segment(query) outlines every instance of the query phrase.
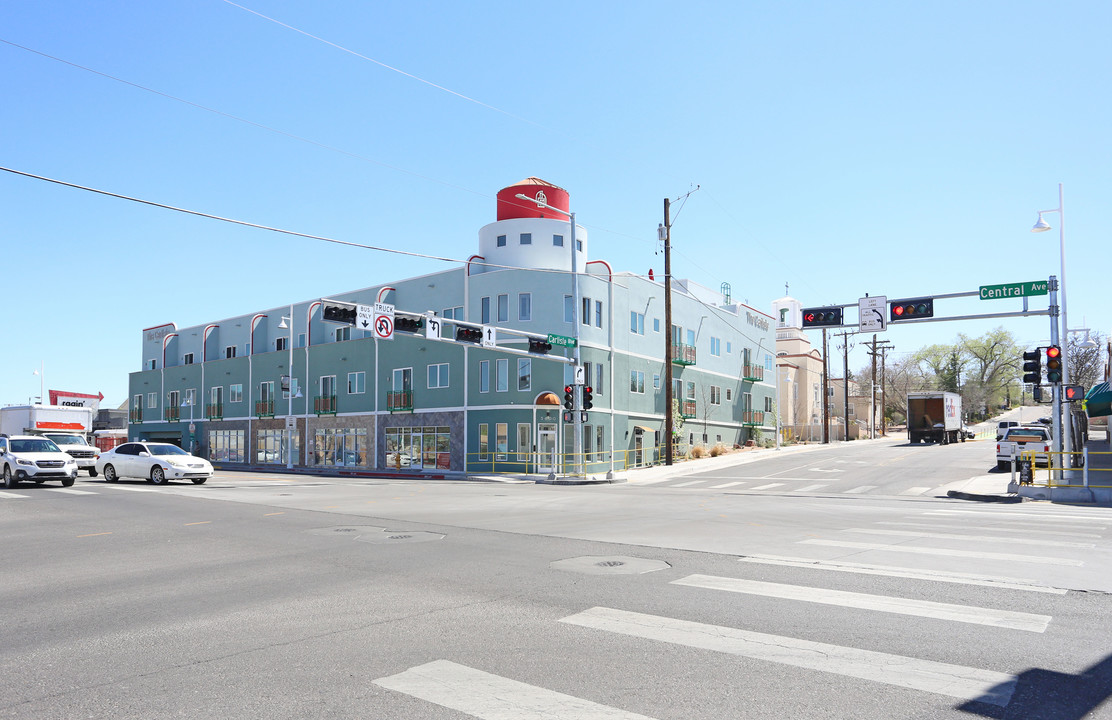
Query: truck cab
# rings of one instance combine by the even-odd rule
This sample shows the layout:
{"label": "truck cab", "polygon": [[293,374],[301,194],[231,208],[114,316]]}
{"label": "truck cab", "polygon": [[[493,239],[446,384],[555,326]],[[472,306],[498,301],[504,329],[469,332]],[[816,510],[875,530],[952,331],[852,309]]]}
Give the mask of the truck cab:
{"label": "truck cab", "polygon": [[97,477],[97,472],[95,468],[96,459],[99,454],[98,449],[90,445],[83,434],[68,432],[44,432],[40,433],[54,442],[64,452],[71,456],[75,461],[79,469],[87,471],[90,477]]}

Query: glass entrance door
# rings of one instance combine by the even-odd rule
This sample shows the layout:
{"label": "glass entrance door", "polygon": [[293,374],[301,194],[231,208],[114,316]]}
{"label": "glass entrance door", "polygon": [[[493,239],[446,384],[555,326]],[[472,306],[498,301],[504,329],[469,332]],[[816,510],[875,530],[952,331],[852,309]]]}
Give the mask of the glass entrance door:
{"label": "glass entrance door", "polygon": [[545,473],[556,473],[557,461],[557,450],[556,425],[552,423],[539,423],[538,428],[538,435],[536,464],[538,472]]}
{"label": "glass entrance door", "polygon": [[410,463],[409,467],[413,469],[420,469],[424,468],[423,459],[422,444],[424,435],[419,432],[414,432],[410,435],[411,441],[407,453],[410,458]]}

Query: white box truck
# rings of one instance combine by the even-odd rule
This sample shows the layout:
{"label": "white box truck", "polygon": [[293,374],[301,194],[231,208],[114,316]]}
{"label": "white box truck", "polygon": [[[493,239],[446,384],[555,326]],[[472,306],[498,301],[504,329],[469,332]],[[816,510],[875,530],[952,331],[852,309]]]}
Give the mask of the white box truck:
{"label": "white box truck", "polygon": [[98,453],[97,448],[89,444],[88,439],[92,428],[93,410],[87,407],[44,405],[21,405],[0,408],[0,434],[11,436],[22,435],[45,435],[76,461],[79,469],[88,471],[90,476],[96,477],[95,463]]}
{"label": "white box truck", "polygon": [[957,393],[941,391],[908,392],[907,426],[910,443],[929,442],[945,444],[966,440],[962,425],[962,405],[961,396]]}

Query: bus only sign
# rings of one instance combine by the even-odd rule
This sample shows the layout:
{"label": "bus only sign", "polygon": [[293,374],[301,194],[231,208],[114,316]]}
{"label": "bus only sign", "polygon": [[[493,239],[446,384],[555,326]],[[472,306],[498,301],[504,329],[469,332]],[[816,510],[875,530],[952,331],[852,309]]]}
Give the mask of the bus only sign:
{"label": "bus only sign", "polygon": [[1046,295],[1048,294],[1048,281],[1043,281],[1012,283],[988,286],[979,286],[979,296],[981,300],[1012,298],[1016,297]]}

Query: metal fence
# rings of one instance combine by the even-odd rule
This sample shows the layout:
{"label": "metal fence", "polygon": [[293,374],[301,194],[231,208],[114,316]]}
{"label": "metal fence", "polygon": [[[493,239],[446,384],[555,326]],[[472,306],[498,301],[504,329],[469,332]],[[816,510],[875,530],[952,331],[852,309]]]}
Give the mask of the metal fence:
{"label": "metal fence", "polygon": [[[1045,468],[1038,468],[1035,451],[1022,453],[1018,461],[1012,463],[1012,480],[1020,484],[1050,487],[1059,487],[1112,488],[1112,451],[1091,451],[1084,447],[1081,452],[1040,452],[1036,455],[1049,455],[1049,459]],[[1030,463],[1030,476],[1026,478],[1023,463]],[[1067,463],[1076,465],[1080,462],[1080,467],[1066,467]],[[1093,460],[1101,467],[1092,467]]]}

